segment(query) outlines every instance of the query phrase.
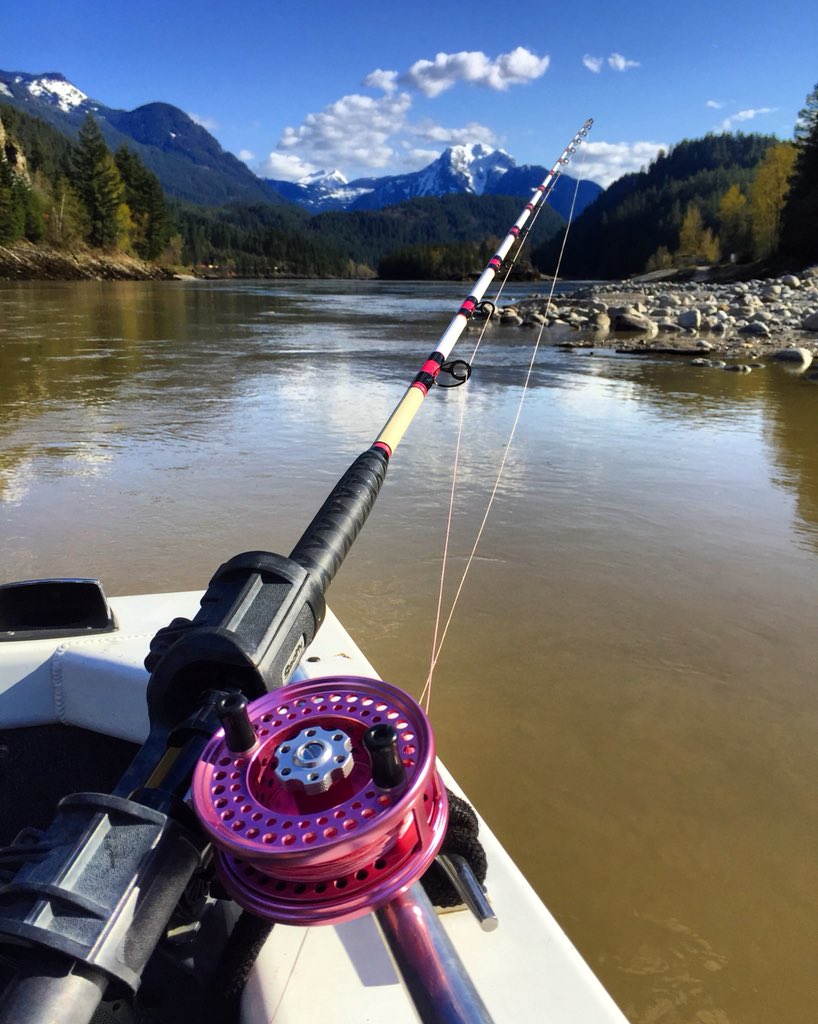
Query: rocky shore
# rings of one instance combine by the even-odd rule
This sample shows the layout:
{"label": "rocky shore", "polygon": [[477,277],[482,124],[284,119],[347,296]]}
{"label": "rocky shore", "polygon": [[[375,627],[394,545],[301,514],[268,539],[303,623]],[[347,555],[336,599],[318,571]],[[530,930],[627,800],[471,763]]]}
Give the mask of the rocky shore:
{"label": "rocky shore", "polygon": [[96,250],[69,252],[42,245],[17,243],[12,246],[0,246],[0,280],[159,280],[172,279],[175,275],[171,272],[154,264],[120,252],[107,253]]}
{"label": "rocky shore", "polygon": [[546,295],[536,295],[497,310],[496,324],[527,330],[546,326],[552,343],[567,348],[613,348],[622,353],[681,356],[698,365],[745,373],[762,367],[762,360],[779,359],[805,371],[818,356],[818,266],[794,275],[730,283],[639,281],[594,284],[567,295],[558,294],[550,304]]}

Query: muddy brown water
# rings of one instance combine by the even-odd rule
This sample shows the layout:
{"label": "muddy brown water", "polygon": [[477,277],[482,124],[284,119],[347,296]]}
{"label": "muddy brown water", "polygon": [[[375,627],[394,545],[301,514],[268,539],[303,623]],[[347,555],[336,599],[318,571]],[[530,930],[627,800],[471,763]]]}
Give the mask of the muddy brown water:
{"label": "muddy brown water", "polygon": [[[818,1019],[815,951],[818,946],[818,707],[815,624],[818,599],[818,385],[775,365],[743,377],[675,361],[546,349],[540,354],[500,492],[435,677],[432,713],[442,757],[628,1017],[639,1024],[807,1024]],[[0,529],[3,581],[63,574],[100,576],[110,594],[200,589],[220,562],[238,551],[256,547],[287,552],[346,464],[369,444],[456,308],[463,287],[337,283],[86,283],[0,284]],[[457,420],[466,389],[430,395],[395,458],[376,510],[329,593],[331,603],[383,676],[418,695],[427,669]],[[470,383],[449,579],[454,579],[472,543],[513,418],[532,337],[528,332],[497,327],[486,337]]]}

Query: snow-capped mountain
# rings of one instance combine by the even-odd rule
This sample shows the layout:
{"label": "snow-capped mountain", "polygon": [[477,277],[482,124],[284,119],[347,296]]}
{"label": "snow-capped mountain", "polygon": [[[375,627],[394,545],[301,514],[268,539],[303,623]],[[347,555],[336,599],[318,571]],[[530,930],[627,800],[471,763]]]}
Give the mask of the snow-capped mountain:
{"label": "snow-capped mountain", "polygon": [[[453,146],[447,149],[433,162],[421,170],[400,175],[358,179],[348,182],[338,170],[316,173],[295,182],[267,179],[268,183],[285,197],[314,212],[334,209],[373,210],[400,203],[416,197],[446,195],[455,193],[526,196],[545,178],[546,168],[527,165],[518,167],[513,158],[503,150],[492,150],[481,144]],[[569,212],[576,181],[564,174],[558,181],[550,200],[553,207],[564,216]],[[575,213],[579,212],[599,194],[601,187],[591,182],[580,182]]]}
{"label": "snow-capped mountain", "polygon": [[377,209],[422,196],[440,196],[453,193],[483,194],[487,187],[496,183],[514,163],[514,159],[502,150],[491,150],[481,144],[451,146],[437,159],[421,170],[400,175],[356,179],[350,182],[337,170],[316,173],[293,183],[267,179],[270,185],[286,197],[315,212],[330,209],[351,209],[358,210]]}
{"label": "snow-capped mountain", "polygon": [[462,192],[481,195],[501,178],[515,164],[513,158],[503,150],[492,150],[481,144],[456,145],[445,150],[438,159],[414,175],[403,176],[411,188],[416,189],[415,195],[440,195],[452,192]]}
{"label": "snow-capped mountain", "polygon": [[[405,174],[347,180],[340,171],[318,172],[296,182],[260,178],[232,154],[223,150],[215,138],[179,108],[166,103],[151,103],[130,111],[113,109],[91,98],[57,71],[38,74],[0,71],[0,101],[46,121],[70,137],[75,137],[89,110],[95,117],[109,146],[114,150],[124,144],[135,150],[169,195],[194,203],[212,205],[234,202],[292,202],[315,213],[327,210],[376,210],[418,197],[437,197],[454,194],[526,196],[545,178],[545,167],[518,165],[508,153],[477,144],[451,146],[425,168]],[[548,201],[562,216],[567,216],[574,196],[575,180],[563,174]],[[576,215],[596,197],[602,189],[593,182],[581,182],[576,201]]]}
{"label": "snow-capped mountain", "polygon": [[111,108],[91,98],[58,72],[36,74],[0,71],[0,101],[47,122],[69,137],[75,138],[87,114],[92,112],[109,146],[113,151],[123,144],[136,151],[147,167],[155,173],[167,193],[194,203],[219,204],[234,201],[281,202],[281,198],[232,154],[224,151],[214,137],[179,108],[163,103],[151,103],[130,111]]}
{"label": "snow-capped mountain", "polygon": [[20,72],[0,72],[0,99],[20,99],[24,101],[28,98],[43,104],[55,107],[67,115],[81,106],[84,112],[96,106],[90,98],[71,83],[61,74],[56,72],[46,73],[36,76]]}
{"label": "snow-capped mountain", "polygon": [[345,209],[351,208],[356,201],[371,191],[370,187],[351,184],[339,170],[335,169],[329,172],[318,171],[304,177],[296,182],[267,180],[268,184],[287,199],[314,212],[326,210]]}

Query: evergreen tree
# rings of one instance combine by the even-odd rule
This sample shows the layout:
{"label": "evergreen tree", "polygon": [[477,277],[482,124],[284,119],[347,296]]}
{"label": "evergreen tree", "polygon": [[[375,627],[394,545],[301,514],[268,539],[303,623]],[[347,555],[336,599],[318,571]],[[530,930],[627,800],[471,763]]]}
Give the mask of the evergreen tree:
{"label": "evergreen tree", "polygon": [[[732,184],[738,184],[746,194],[756,166],[768,148],[779,140],[769,136],[725,134],[719,136],[709,135],[699,140],[684,140],[656,159],[645,172],[627,174],[612,183],[574,222],[560,270],[564,277],[587,278],[617,278],[640,272],[661,246],[671,251],[677,248],[684,212],[690,203],[695,203],[700,212],[704,229],[710,229],[709,246],[713,244],[719,224],[719,201]],[[552,272],[558,258],[561,241],[556,239],[533,250],[533,262],[544,272]]]}
{"label": "evergreen tree", "polygon": [[795,133],[796,158],[786,203],[782,216],[782,226],[780,250],[783,256],[804,265],[818,260],[818,84],[807,97],[805,107],[799,112]]}
{"label": "evergreen tree", "polygon": [[22,237],[25,223],[25,212],[21,199],[16,175],[12,172],[4,153],[0,152],[0,242],[12,242]]}
{"label": "evergreen tree", "polygon": [[145,259],[156,259],[167,246],[171,233],[171,220],[163,192],[157,177],[147,169],[137,155],[123,145],[115,155],[116,163],[124,184],[126,202],[129,208],[132,222],[131,233],[133,247],[138,255]]}
{"label": "evergreen tree", "polygon": [[18,142],[7,132],[5,122],[9,120],[4,107],[3,118],[0,122],[0,241],[14,241],[23,237],[36,242],[42,238],[44,226],[40,204],[31,187],[26,159]]}
{"label": "evergreen tree", "polygon": [[86,240],[94,247],[115,247],[120,237],[121,212],[120,207],[124,200],[124,186],[114,158],[108,149],[93,115],[88,113],[78,135],[78,146],[75,156],[76,187],[87,209],[90,226]]}

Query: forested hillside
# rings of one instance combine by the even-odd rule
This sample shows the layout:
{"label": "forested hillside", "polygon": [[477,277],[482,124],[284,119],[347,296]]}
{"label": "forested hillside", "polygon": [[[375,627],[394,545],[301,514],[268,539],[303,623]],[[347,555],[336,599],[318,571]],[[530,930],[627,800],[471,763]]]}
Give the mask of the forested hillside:
{"label": "forested hillside", "polygon": [[147,170],[135,154],[123,147],[114,154],[109,151],[94,120],[88,117],[75,144],[42,121],[0,104],[0,242],[23,240],[66,248],[85,245],[131,252],[147,260],[156,260],[169,246],[173,227],[162,190],[155,176]]}
{"label": "forested hillside", "polygon": [[[422,197],[377,211],[347,212],[329,212],[318,215],[309,223],[309,230],[322,238],[331,239],[351,253],[355,259],[377,267],[385,257],[407,247],[454,245],[465,243],[481,243],[491,236],[503,237],[520,213],[520,199],[515,197],[459,194],[437,197]],[[564,225],[563,218],[549,207],[543,207],[532,237],[545,241],[558,233]]]}
{"label": "forested hillside", "polygon": [[[23,240],[68,251],[89,247],[131,254],[169,266],[217,276],[369,276],[431,278],[472,276],[519,214],[520,199],[506,196],[462,194],[418,198],[376,211],[334,211],[313,215],[293,204],[257,203],[204,207],[167,200],[155,175],[145,167],[138,154],[125,146],[111,154],[93,117],[88,114],[75,141],[19,110],[0,104],[0,245]],[[818,260],[818,86],[801,112],[794,143],[758,135],[714,135],[678,143],[641,172],[624,176],[602,193],[574,222],[560,273],[563,278],[621,278],[653,269],[731,262],[769,261],[794,267]],[[536,225],[530,259],[537,272],[554,273],[564,223],[559,214],[545,206]],[[525,258],[520,271],[533,272]]]}
{"label": "forested hillside", "polygon": [[[452,277],[473,272],[475,246],[492,236],[504,234],[519,212],[519,200],[502,196],[453,195],[415,199],[401,205],[371,212],[309,214],[295,205],[235,204],[210,208],[167,202],[156,179],[134,151],[122,147],[111,155],[92,117],[86,118],[76,144],[42,121],[0,104],[0,124],[4,125],[0,166],[0,243],[23,239],[67,248],[84,245],[123,251],[216,275],[263,276],[288,274],[318,276],[373,276],[382,259],[399,250],[404,250],[404,272],[410,276],[425,276],[431,268]],[[538,224],[538,236],[545,240],[562,226],[561,216],[545,208]],[[421,249],[448,245],[449,257],[443,266]],[[414,247],[412,263],[405,262],[406,247]]]}
{"label": "forested hillside", "polygon": [[[722,220],[720,210],[724,197],[732,189],[739,191],[747,203],[758,165],[778,140],[771,136],[727,134],[680,142],[667,153],[661,153],[646,171],[628,174],[614,182],[574,222],[561,270],[561,276],[579,278],[620,278],[644,271],[652,263],[671,265],[673,254],[679,251],[683,225],[688,217],[688,235],[698,227],[703,252],[683,255],[683,259],[693,255],[701,262],[716,262],[721,255],[715,242]],[[537,247],[533,259],[540,270],[554,272],[558,251],[556,244]],[[736,259],[749,259],[752,255],[751,241],[741,237]]]}
{"label": "forested hillside", "polygon": [[795,266],[818,262],[818,84],[807,97],[804,108],[800,111],[795,134],[796,156],[785,205],[782,215],[781,247],[782,255]]}

